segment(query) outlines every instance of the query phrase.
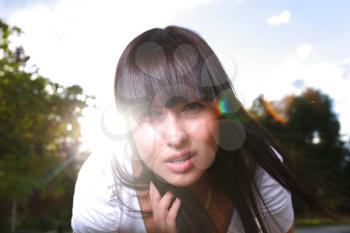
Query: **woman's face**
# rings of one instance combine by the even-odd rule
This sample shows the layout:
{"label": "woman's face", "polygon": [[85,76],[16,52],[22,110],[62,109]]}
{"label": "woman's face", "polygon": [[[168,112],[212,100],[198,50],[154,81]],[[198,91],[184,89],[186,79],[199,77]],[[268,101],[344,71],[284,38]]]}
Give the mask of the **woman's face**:
{"label": "woman's face", "polygon": [[132,134],[139,156],[144,161],[146,165],[162,178],[173,185],[181,187],[192,185],[204,174],[206,170],[214,161],[218,146],[218,139],[219,131],[218,118],[214,108],[209,101],[198,100],[189,102],[182,100],[170,107],[166,107],[153,106],[146,111],[135,111],[128,119],[129,126],[133,129]]}

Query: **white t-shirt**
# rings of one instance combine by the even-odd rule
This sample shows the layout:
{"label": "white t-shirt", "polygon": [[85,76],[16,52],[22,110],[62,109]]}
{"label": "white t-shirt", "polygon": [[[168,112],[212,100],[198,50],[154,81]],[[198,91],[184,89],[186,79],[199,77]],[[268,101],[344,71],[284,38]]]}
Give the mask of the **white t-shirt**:
{"label": "white t-shirt", "polygon": [[[111,164],[112,156],[99,156],[91,155],[84,163],[79,172],[78,178],[76,183],[73,204],[73,209],[71,223],[74,233],[104,232],[123,233],[145,233],[146,229],[141,214],[137,213],[131,216],[124,206],[119,204],[115,196],[116,188],[120,192],[123,202],[135,210],[141,210],[134,190],[116,184]],[[261,209],[262,213],[266,215],[266,225],[271,233],[286,232],[292,226],[294,219],[294,215],[290,193],[285,189],[264,171],[261,168],[257,174],[258,187],[274,219],[270,218],[264,206]],[[238,213],[235,210],[227,233],[235,233],[244,232]]]}

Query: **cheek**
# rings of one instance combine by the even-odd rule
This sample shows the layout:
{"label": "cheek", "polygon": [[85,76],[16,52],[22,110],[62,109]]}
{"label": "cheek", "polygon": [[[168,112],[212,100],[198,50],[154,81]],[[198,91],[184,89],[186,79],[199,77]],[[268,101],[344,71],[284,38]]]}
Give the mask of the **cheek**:
{"label": "cheek", "polygon": [[217,120],[206,119],[202,121],[197,125],[197,130],[193,131],[194,132],[191,137],[193,141],[194,147],[198,150],[200,158],[196,160],[195,166],[199,169],[205,170],[212,164],[215,159],[216,154],[218,146],[219,134],[219,126]]}
{"label": "cheek", "polygon": [[217,148],[219,139],[219,126],[218,122],[214,119],[205,119],[194,124],[193,124],[195,128],[192,132],[192,138],[201,143],[206,145],[210,147],[214,150]]}
{"label": "cheek", "polygon": [[156,149],[158,148],[156,138],[158,137],[152,129],[148,129],[140,128],[134,133],[132,135],[136,146],[137,152],[142,160],[151,167],[154,162],[156,161],[157,155],[158,153]]}
{"label": "cheek", "polygon": [[208,127],[210,132],[210,136],[211,135],[210,141],[212,141],[213,145],[213,146],[218,147],[219,143],[219,125],[218,121],[216,121]]}

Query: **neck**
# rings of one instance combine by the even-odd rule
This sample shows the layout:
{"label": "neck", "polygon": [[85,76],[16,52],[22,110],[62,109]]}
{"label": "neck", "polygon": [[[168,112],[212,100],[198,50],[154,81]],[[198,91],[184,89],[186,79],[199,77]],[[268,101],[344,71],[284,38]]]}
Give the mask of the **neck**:
{"label": "neck", "polygon": [[212,185],[210,181],[209,176],[206,171],[206,173],[204,173],[196,183],[189,187],[194,192],[201,202],[205,203],[207,200],[209,192],[211,192]]}

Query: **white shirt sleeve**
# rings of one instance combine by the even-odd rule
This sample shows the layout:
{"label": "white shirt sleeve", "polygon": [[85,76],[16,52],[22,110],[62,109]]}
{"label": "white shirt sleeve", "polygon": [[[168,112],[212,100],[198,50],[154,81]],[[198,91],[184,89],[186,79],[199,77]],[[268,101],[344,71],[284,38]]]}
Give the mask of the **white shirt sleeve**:
{"label": "white shirt sleeve", "polygon": [[120,217],[120,213],[119,208],[115,206],[115,203],[112,203],[112,198],[113,192],[111,188],[114,184],[110,164],[105,158],[91,155],[84,163],[79,172],[78,178],[77,178],[73,200],[73,207],[71,225],[74,233],[105,232],[118,232]]}
{"label": "white shirt sleeve", "polygon": [[[270,213],[268,211],[265,207],[261,200],[258,203],[261,209],[261,213],[264,219],[265,226],[269,232],[274,233],[284,233],[288,231],[292,225],[294,221],[294,215],[291,197],[290,193],[285,189],[265,171],[263,169],[259,168],[256,179],[261,195],[269,209]],[[234,211],[228,233],[248,233],[243,230],[243,225],[240,219],[238,212]]]}
{"label": "white shirt sleeve", "polygon": [[[268,228],[269,232],[286,232],[290,229],[294,222],[294,214],[290,192],[283,187],[266,172],[262,169],[260,169],[257,176],[258,187],[267,207],[268,211],[262,203],[260,204],[261,208],[262,214],[265,218],[265,226]],[[273,216],[271,218],[270,213]],[[268,209],[270,211],[269,215]]]}
{"label": "white shirt sleeve", "polygon": [[[285,233],[291,228],[294,222],[294,213],[291,196],[290,192],[282,186],[265,171],[260,167],[257,173],[257,182],[260,193],[264,200],[266,207],[261,202],[261,208],[262,214],[265,218],[265,225],[269,232],[281,232]],[[283,158],[278,152],[275,148],[271,147],[273,151],[280,161],[283,162]]]}

